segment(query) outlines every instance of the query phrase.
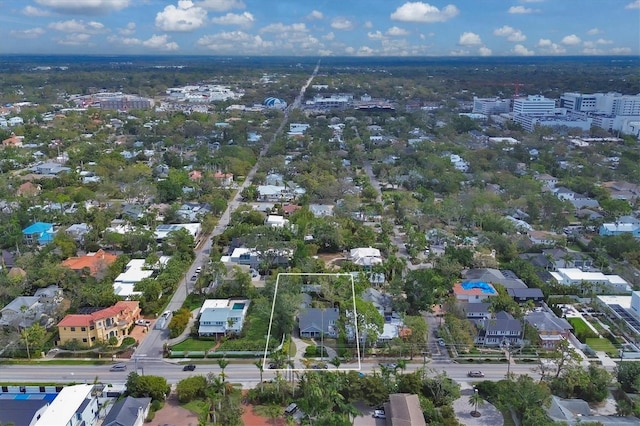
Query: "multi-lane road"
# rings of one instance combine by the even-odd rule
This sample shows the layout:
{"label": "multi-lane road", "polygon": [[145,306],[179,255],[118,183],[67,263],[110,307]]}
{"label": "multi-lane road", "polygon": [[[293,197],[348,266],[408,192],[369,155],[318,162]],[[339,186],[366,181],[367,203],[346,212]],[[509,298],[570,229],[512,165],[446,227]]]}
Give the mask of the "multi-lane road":
{"label": "multi-lane road", "polygon": [[[96,378],[103,383],[122,383],[126,382],[127,375],[136,368],[136,363],[132,360],[127,362],[128,369],[124,371],[111,372],[109,364],[99,365],[54,365],[53,363],[43,362],[37,365],[0,365],[0,376],[3,382],[38,383],[52,382],[59,383],[93,383]],[[448,364],[444,365],[417,362],[408,364],[406,371],[410,372],[425,368],[426,375],[434,375],[443,372],[456,381],[478,381],[467,376],[468,370],[481,370],[485,375],[484,379],[497,380],[504,378],[507,373],[507,365],[501,364],[488,364],[471,366],[459,364]],[[158,375],[166,378],[169,383],[174,384],[183,379],[192,375],[205,375],[210,372],[217,374],[221,372],[220,368],[216,363],[204,364],[198,364],[195,371],[191,372],[183,371],[181,365],[159,360],[146,359],[137,362],[138,373],[148,375]],[[260,383],[260,374],[258,368],[250,361],[231,361],[225,369],[225,373],[230,382],[240,384],[245,388],[254,388]],[[510,372],[516,374],[527,374],[534,377],[540,377],[533,370],[534,366],[522,365],[511,365]],[[379,372],[380,368],[377,363],[362,362],[360,371],[366,374],[371,373],[375,370]],[[278,373],[286,377],[286,370],[271,370],[265,369],[263,376],[263,380],[269,380],[275,377]],[[358,369],[358,364],[342,364],[339,370]],[[328,371],[336,370],[331,365]]]}

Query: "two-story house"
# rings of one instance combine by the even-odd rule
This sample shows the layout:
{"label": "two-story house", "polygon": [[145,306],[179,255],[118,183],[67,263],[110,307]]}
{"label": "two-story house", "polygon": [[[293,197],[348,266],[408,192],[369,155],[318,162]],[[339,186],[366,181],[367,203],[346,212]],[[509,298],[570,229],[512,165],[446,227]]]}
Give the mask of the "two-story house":
{"label": "two-story house", "polygon": [[338,330],[337,327],[337,322],[339,318],[339,309],[335,308],[327,308],[323,309],[317,308],[305,308],[298,314],[298,322],[301,338],[318,338],[322,336],[333,337],[337,337]]}
{"label": "two-story house", "polygon": [[109,266],[117,260],[117,256],[113,254],[104,251],[101,249],[96,252],[87,253],[86,255],[77,257],[71,257],[63,261],[61,265],[73,270],[77,272],[88,271],[89,275],[96,277],[101,275],[108,270]]}
{"label": "two-story house", "polygon": [[52,242],[55,235],[54,227],[52,223],[40,222],[36,222],[28,227],[22,230],[23,238],[25,244],[30,245],[44,245]]}
{"label": "two-story house", "polygon": [[475,303],[486,302],[491,297],[498,296],[498,293],[491,283],[483,282],[476,282],[464,281],[460,283],[456,283],[453,287],[453,292],[456,298],[459,303]]}
{"label": "two-story house", "polygon": [[535,328],[538,333],[538,344],[544,349],[551,350],[555,348],[562,340],[567,339],[573,328],[568,321],[562,318],[559,318],[552,313],[545,311],[535,311],[528,313],[525,317],[526,323]]}
{"label": "two-story house", "polygon": [[475,339],[475,343],[486,346],[501,346],[506,344],[511,345],[520,345],[522,341],[522,323],[507,312],[502,311],[496,313],[494,317],[489,319],[484,319],[476,322],[478,329],[478,333]]}
{"label": "two-story house", "polygon": [[73,314],[65,316],[57,325],[60,338],[59,343],[64,344],[75,340],[80,343],[88,346],[92,346],[99,342],[106,342],[112,337],[117,338],[119,344],[125,336],[129,336],[129,331],[133,324],[140,318],[141,310],[137,301],[119,301],[115,305],[88,313],[82,314]]}
{"label": "two-story house", "polygon": [[247,311],[250,303],[249,299],[206,299],[199,312],[198,320],[199,324],[198,333],[199,336],[213,336],[218,337],[225,336],[229,334],[239,334],[242,330]]}

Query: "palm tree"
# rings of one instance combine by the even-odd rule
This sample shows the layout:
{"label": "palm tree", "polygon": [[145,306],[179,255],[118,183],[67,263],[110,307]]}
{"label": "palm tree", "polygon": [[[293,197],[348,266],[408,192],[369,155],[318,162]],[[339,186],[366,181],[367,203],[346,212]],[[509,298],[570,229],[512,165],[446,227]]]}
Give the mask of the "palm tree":
{"label": "palm tree", "polygon": [[253,363],[259,369],[260,375],[260,391],[262,394],[263,390],[263,384],[264,386],[263,379],[264,367],[262,361],[259,360]]}
{"label": "palm tree", "polygon": [[469,399],[469,403],[474,407],[474,410],[470,413],[474,417],[480,417],[481,415],[482,414],[478,411],[478,407],[483,405],[484,401],[480,395],[479,396],[478,390],[474,388],[474,392],[470,395]]}
{"label": "palm tree", "polygon": [[[226,375],[224,371],[227,366],[229,363],[229,361],[223,358],[217,361],[218,364],[221,369],[220,377],[221,377],[223,385],[224,385],[226,377]],[[225,388],[225,386],[223,386],[223,395],[226,395]]]}

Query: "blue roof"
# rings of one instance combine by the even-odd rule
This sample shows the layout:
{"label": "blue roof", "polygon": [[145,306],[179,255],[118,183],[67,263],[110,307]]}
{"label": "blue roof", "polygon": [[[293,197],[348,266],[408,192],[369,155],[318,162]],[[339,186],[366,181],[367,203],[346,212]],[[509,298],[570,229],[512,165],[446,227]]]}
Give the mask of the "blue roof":
{"label": "blue roof", "polygon": [[53,225],[54,224],[42,222],[36,222],[31,225],[23,230],[22,233],[26,235],[39,234],[45,233],[46,232],[52,229]]}

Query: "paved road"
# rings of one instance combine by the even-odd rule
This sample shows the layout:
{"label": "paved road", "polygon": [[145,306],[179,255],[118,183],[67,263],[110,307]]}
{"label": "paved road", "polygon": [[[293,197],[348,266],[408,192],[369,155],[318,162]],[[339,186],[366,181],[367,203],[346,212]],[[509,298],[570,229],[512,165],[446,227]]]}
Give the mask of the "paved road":
{"label": "paved road", "polygon": [[[137,365],[139,373],[147,375],[158,375],[166,378],[169,383],[174,384],[183,379],[192,375],[205,375],[210,372],[221,373],[218,364],[198,364],[195,372],[188,372],[182,371],[182,365],[175,364],[159,360],[141,359],[136,362],[132,360],[126,362],[129,368],[125,371],[113,372],[109,371],[109,365],[54,365],[44,362],[35,367],[31,365],[0,365],[0,377],[7,382],[34,383],[50,382],[63,383],[92,383],[97,377],[100,381],[108,383],[125,383],[128,373],[135,370]],[[485,374],[485,379],[500,380],[506,376],[506,365],[490,364],[471,367],[467,365],[448,364],[444,365],[426,364],[427,374],[432,375],[445,371],[453,379],[462,382],[472,381],[467,376],[467,372],[471,369],[481,369]],[[252,361],[242,362],[231,360],[230,364],[226,367],[225,372],[231,382],[241,384],[246,388],[253,388],[259,383],[260,377],[259,371]],[[538,378],[537,374],[532,371],[532,366],[520,365],[511,365],[511,372],[518,374],[526,374]],[[375,363],[363,362],[361,370],[365,374],[375,370],[379,372],[379,366]],[[275,377],[277,373],[285,375],[286,371],[264,370],[264,381]],[[416,371],[423,367],[422,361],[407,365],[407,372]],[[357,369],[357,363],[340,365],[340,370]],[[335,370],[331,365],[328,371]]]}
{"label": "paved road", "polygon": [[[241,192],[251,184],[259,166],[259,161],[257,161],[235,193],[211,234],[195,248],[195,260],[179,284],[177,289],[167,306],[166,310],[175,311],[181,308],[188,294],[193,288],[194,283],[190,279],[195,273],[196,268],[207,263],[212,245],[212,241],[214,237],[224,232],[229,223],[231,215],[242,203]],[[169,338],[168,328],[150,329],[145,338],[139,345],[134,355],[137,359],[161,359],[164,347]],[[284,116],[271,141],[262,148],[258,159],[266,154],[270,146],[283,131],[288,122],[289,112],[301,105],[306,90],[318,73],[320,62],[319,60],[311,75],[302,87],[298,95],[290,107],[285,111]]]}

